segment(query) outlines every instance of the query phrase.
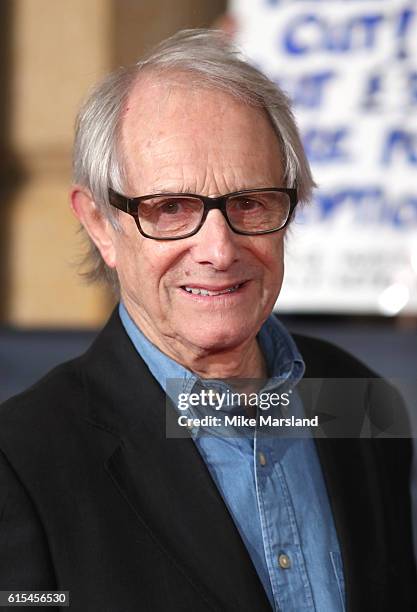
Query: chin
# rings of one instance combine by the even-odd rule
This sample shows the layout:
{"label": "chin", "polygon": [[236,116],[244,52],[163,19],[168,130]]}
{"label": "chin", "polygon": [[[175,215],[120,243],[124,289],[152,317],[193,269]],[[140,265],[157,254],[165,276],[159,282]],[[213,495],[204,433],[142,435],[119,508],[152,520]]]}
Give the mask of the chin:
{"label": "chin", "polygon": [[[235,327],[228,324],[223,325],[218,325],[212,328],[208,325],[205,329],[202,324],[193,330],[191,326],[187,329],[188,333],[187,337],[190,343],[201,349],[212,352],[217,352],[234,349],[245,342],[249,339],[248,331],[247,327],[240,324]],[[256,337],[256,332],[254,332],[253,337]]]}

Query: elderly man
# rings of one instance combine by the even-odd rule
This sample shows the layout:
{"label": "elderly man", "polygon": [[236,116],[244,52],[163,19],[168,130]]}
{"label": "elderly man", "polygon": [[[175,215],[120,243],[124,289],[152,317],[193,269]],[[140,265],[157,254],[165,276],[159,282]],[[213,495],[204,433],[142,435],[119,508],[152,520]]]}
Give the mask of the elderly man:
{"label": "elderly man", "polygon": [[[282,284],[284,261],[284,238],[297,202],[309,200],[313,183],[287,99],[269,80],[237,56],[215,32],[185,31],[164,42],[142,62],[112,74],[93,92],[78,117],[75,151],[75,181],[71,205],[90,238],[91,276],[112,282],[121,302],[88,353],[57,368],[35,387],[4,405],[0,418],[0,589],[69,590],[73,611],[246,611],[319,612],[413,610],[416,604],[408,486],[410,447],[409,440],[341,439],[329,439],[302,428],[299,435],[266,435],[260,425],[261,409],[255,404],[220,406],[220,400],[237,387],[247,394],[280,398],[272,413],[277,421],[312,416],[314,406],[300,382],[303,377],[363,379],[349,409],[362,426],[365,412],[390,411],[383,397],[395,394],[383,380],[376,391],[371,372],[349,355],[321,341],[291,336],[271,314]],[[206,397],[217,398],[209,421],[194,419]],[[194,394],[201,399],[184,413],[189,429],[183,428],[179,401]],[[232,432],[244,421],[239,435],[226,435],[225,422],[232,415],[242,418]],[[319,404],[326,395],[335,398],[334,384],[323,381]]]}

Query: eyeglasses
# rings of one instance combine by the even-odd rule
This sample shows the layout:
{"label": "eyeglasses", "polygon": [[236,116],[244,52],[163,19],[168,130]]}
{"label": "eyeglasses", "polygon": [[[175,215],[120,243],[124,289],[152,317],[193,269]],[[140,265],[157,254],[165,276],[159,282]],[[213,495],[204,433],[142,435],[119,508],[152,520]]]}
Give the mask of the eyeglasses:
{"label": "eyeglasses", "polygon": [[109,200],[111,205],[133,216],[139,231],[145,237],[156,240],[177,240],[189,237],[197,233],[203,225],[210,210],[220,210],[229,226],[235,233],[243,235],[258,235],[271,233],[284,229],[290,220],[297,202],[297,190],[293,188],[264,188],[234,192],[214,198],[186,193],[165,193],[129,198],[109,189]]}

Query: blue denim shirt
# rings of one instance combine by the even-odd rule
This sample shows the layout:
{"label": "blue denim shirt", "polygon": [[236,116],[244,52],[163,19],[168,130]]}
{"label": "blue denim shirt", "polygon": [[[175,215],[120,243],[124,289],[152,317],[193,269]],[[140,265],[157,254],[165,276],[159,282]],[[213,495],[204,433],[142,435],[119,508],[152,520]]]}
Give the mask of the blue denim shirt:
{"label": "blue denim shirt", "polygon": [[[194,427],[192,437],[210,472],[239,531],[269,599],[272,609],[282,612],[343,612],[345,599],[342,561],[332,514],[314,442],[307,431],[303,431],[301,435],[269,435],[265,429],[256,426],[247,430],[245,435],[222,435],[222,429],[214,428],[205,436]],[[272,408],[277,416],[303,416],[302,404],[295,385],[304,375],[304,364],[295,344],[288,332],[274,316],[270,316],[259,332],[258,339],[268,367],[269,378],[262,390],[292,393],[291,402],[286,410],[280,407]],[[122,322],[135,347],[161,386],[169,394],[176,407],[179,393],[190,393],[202,384],[218,391],[225,391],[226,385],[221,381],[200,381],[196,375],[168,357],[149,341],[131,319],[124,306],[120,304],[119,311]]]}

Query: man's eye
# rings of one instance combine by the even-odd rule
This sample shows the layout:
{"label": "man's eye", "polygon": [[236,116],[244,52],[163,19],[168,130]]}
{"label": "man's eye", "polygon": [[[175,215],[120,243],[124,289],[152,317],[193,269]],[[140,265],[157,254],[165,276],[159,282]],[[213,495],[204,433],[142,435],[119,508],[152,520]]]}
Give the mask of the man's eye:
{"label": "man's eye", "polygon": [[161,203],[158,208],[160,213],[169,214],[176,214],[180,212],[182,212],[182,207],[180,203],[176,201],[166,201],[168,202]]}
{"label": "man's eye", "polygon": [[237,210],[238,209],[242,211],[249,211],[261,209],[263,207],[262,203],[256,200],[252,199],[244,199],[236,203]]}

